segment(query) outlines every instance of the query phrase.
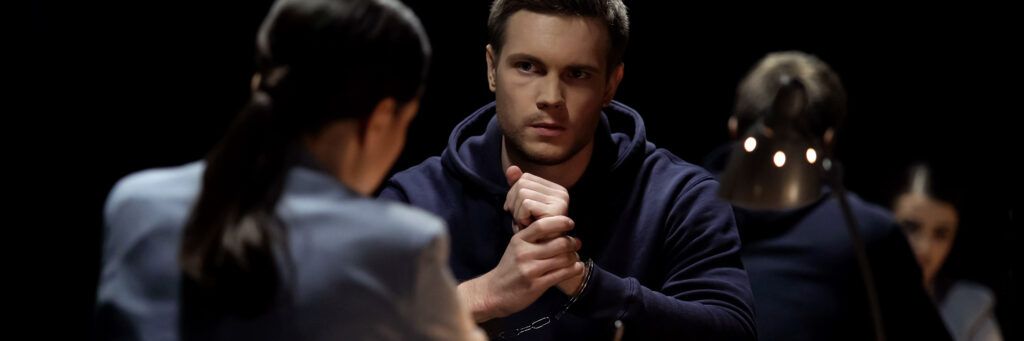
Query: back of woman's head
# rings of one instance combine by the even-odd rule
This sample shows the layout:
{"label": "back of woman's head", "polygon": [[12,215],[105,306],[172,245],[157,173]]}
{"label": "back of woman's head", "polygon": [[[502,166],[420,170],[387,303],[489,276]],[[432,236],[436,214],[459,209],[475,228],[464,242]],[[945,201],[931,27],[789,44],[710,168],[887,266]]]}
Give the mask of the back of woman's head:
{"label": "back of woman's head", "polygon": [[239,115],[223,139],[207,156],[202,188],[185,228],[180,257],[183,274],[182,330],[199,329],[215,320],[229,315],[250,316],[266,311],[273,303],[280,287],[283,270],[278,266],[287,264],[284,225],[274,213],[284,187],[287,171],[296,164],[298,147],[303,137],[311,136],[337,120],[366,120],[378,103],[387,98],[403,103],[416,99],[421,91],[429,60],[430,48],[426,35],[414,14],[397,0],[279,0],[261,25],[257,39],[257,70],[251,102]]}
{"label": "back of woman's head", "polygon": [[362,118],[368,115],[379,101],[390,96],[400,103],[406,102],[417,96],[426,73],[429,53],[429,44],[418,21],[413,13],[396,0],[357,1],[353,0],[283,0],[276,3],[261,27],[257,39],[258,87],[269,95],[276,110],[286,114],[287,119],[304,133],[314,132],[323,126],[324,122],[342,118]]}
{"label": "back of woman's head", "polygon": [[797,51],[787,51],[768,54],[746,75],[737,88],[737,96],[733,116],[737,119],[738,133],[742,135],[744,131],[769,112],[773,105],[780,88],[785,87],[785,80],[794,80],[800,83],[806,92],[807,106],[799,120],[807,131],[819,139],[830,128],[839,129],[846,114],[846,93],[837,74],[832,70],[830,66],[815,56]]}

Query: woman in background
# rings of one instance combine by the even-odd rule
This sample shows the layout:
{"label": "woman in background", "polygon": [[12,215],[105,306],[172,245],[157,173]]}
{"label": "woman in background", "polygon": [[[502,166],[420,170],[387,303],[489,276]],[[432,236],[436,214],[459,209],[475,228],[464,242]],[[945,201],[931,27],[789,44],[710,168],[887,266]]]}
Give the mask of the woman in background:
{"label": "woman in background", "polygon": [[955,191],[951,190],[947,182],[955,179],[935,179],[934,170],[925,165],[919,164],[910,168],[902,191],[896,196],[893,206],[895,219],[901,224],[922,269],[924,284],[928,291],[939,306],[944,321],[956,341],[1002,340],[994,312],[995,299],[993,293],[986,287],[974,282],[963,280],[952,281],[938,275],[954,243],[960,220]]}

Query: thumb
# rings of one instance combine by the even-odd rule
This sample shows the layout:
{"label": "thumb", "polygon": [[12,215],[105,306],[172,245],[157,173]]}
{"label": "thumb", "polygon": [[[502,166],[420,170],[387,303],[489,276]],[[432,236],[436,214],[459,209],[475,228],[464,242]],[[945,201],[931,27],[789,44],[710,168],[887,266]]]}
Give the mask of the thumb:
{"label": "thumb", "polygon": [[508,182],[510,186],[515,183],[520,179],[523,174],[522,170],[518,166],[512,165],[506,169],[505,175]]}

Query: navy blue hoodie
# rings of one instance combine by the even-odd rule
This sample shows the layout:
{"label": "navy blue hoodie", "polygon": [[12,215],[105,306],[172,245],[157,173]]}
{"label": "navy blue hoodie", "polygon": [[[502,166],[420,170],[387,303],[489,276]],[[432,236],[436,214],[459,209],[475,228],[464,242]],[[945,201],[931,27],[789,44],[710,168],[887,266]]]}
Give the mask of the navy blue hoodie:
{"label": "navy blue hoodie", "polygon": [[[748,279],[741,265],[739,239],[731,207],[716,197],[718,182],[704,169],[683,161],[646,140],[642,119],[634,110],[614,101],[604,112],[595,136],[594,154],[582,177],[570,190],[569,217],[576,221],[572,234],[583,241],[580,257],[594,259],[596,266],[585,291],[565,315],[547,325],[522,333],[518,339],[539,340],[558,339],[611,340],[614,320],[623,320],[625,339],[751,340],[755,334],[753,300]],[[460,281],[470,280],[496,267],[512,235],[512,217],[502,209],[509,188],[500,161],[502,139],[493,103],[478,110],[455,128],[443,153],[392,177],[380,197],[402,201],[435,213],[447,222],[452,241],[450,262],[454,275]],[[553,287],[526,309],[506,317],[490,320],[481,325],[493,338],[502,332],[521,328],[556,313],[569,298]]]}

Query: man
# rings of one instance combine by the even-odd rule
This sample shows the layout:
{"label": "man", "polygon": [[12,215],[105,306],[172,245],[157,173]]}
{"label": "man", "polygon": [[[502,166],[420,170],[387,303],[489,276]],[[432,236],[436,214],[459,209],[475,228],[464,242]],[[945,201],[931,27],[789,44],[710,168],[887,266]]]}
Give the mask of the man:
{"label": "man", "polygon": [[[805,206],[783,211],[753,210],[736,207],[735,212],[743,243],[742,258],[750,277],[758,313],[759,340],[870,340],[874,335],[868,300],[853,246],[838,201],[829,188],[825,188],[820,198]],[[784,115],[801,121],[808,134],[823,141],[826,154],[830,156],[837,130],[846,116],[846,94],[838,76],[828,65],[816,57],[799,52],[771,53],[763,58],[738,86],[734,113],[728,125],[732,138],[739,139],[766,114],[777,108],[795,108],[775,103],[787,97],[775,95],[790,84],[799,83],[805,94],[801,108]],[[882,208],[866,202],[848,191],[847,198],[864,240],[879,300],[884,334],[887,340],[949,340],[936,309],[921,286],[921,275],[907,242],[892,217]],[[713,152],[706,164],[713,172],[722,172],[734,143]]]}
{"label": "man", "polygon": [[604,340],[613,337],[615,321],[621,320],[627,339],[753,339],[755,332],[750,286],[739,259],[739,241],[730,207],[715,196],[719,184],[709,173],[646,141],[643,122],[634,110],[612,100],[624,73],[622,57],[629,36],[625,6],[618,0],[571,1],[499,0],[493,4],[488,25],[491,41],[486,50],[488,84],[497,101],[479,109],[456,127],[443,154],[394,176],[380,196],[410,203],[438,214],[448,222],[452,241],[451,269],[460,282],[458,292],[475,317],[493,338]]}

